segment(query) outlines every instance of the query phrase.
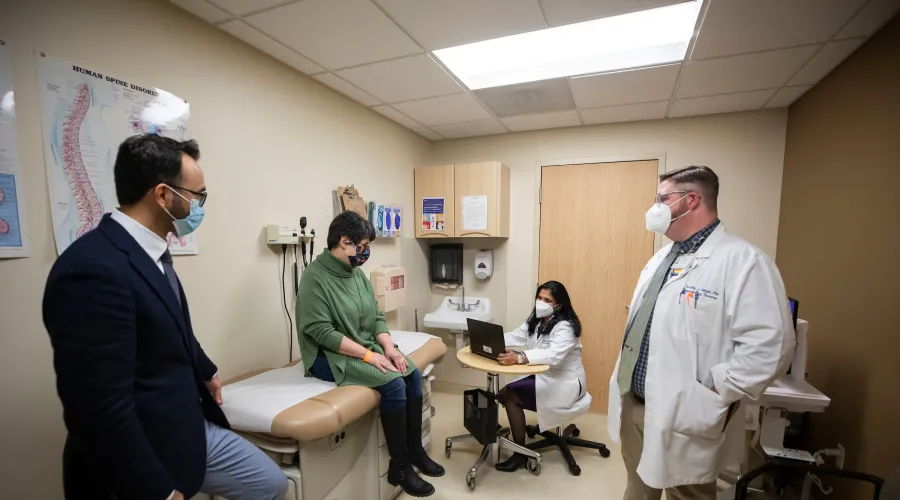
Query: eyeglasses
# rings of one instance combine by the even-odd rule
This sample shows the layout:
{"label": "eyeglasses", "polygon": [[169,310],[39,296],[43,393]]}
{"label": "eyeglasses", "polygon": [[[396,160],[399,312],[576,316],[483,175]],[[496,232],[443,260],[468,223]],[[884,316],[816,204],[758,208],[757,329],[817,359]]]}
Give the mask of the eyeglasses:
{"label": "eyeglasses", "polygon": [[676,194],[685,194],[696,193],[693,191],[679,190],[681,191],[672,191],[663,193],[659,193],[656,195],[655,202],[659,204],[664,204],[669,195]]}
{"label": "eyeglasses", "polygon": [[203,207],[209,194],[206,191],[202,192],[197,192],[177,185],[167,184],[170,188],[181,190],[191,194],[198,197],[200,207]]}

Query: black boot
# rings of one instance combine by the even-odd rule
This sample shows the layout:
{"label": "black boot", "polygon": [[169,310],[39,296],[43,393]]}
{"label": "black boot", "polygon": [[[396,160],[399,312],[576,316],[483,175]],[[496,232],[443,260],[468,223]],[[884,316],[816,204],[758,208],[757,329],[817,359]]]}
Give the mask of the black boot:
{"label": "black boot", "polygon": [[428,455],[422,445],[422,422],[423,402],[422,397],[407,399],[407,445],[409,450],[411,463],[418,471],[427,476],[434,477],[440,477],[444,475],[445,471],[443,467],[432,460]]}
{"label": "black boot", "polygon": [[517,471],[521,467],[525,467],[528,457],[515,452],[509,459],[503,462],[495,464],[495,469],[502,472],[513,472]]}
{"label": "black boot", "polygon": [[389,454],[391,458],[388,473],[388,483],[394,486],[400,486],[404,492],[415,497],[425,497],[434,494],[435,490],[431,484],[423,480],[415,471],[410,460],[410,455],[407,445],[407,413],[405,407],[397,410],[381,413],[381,419]]}

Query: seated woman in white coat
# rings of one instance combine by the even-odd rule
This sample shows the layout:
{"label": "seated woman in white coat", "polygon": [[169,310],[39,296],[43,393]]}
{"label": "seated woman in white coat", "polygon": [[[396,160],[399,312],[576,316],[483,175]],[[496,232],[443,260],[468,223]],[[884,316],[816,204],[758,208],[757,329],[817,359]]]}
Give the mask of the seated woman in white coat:
{"label": "seated woman in white coat", "polygon": [[[514,443],[525,445],[526,427],[524,410],[537,411],[539,428],[543,431],[567,424],[571,419],[587,410],[591,403],[591,397],[586,388],[586,377],[582,362],[581,324],[572,306],[569,295],[564,285],[556,281],[549,281],[538,287],[535,308],[527,321],[514,331],[505,334],[506,346],[525,346],[526,350],[519,352],[508,349],[497,358],[502,365],[523,364],[546,364],[551,366],[547,373],[525,377],[508,384],[500,393],[499,398],[507,410]],[[513,472],[526,464],[528,458],[523,455],[514,454],[511,458],[494,466],[500,471]]]}

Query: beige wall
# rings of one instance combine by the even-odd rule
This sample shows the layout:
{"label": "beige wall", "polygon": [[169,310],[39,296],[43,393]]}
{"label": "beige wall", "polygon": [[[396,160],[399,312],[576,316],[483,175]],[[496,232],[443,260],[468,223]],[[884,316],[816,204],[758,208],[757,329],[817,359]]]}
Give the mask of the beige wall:
{"label": "beige wall", "polygon": [[[846,467],[884,477],[891,468],[900,466],[900,435],[896,431],[900,413],[897,384],[900,379],[900,325],[900,268],[897,264],[898,232],[900,173],[897,144],[900,137],[900,16],[896,18],[790,109],[777,260],[789,293],[800,300],[800,316],[810,321],[808,374],[810,382],[833,399],[826,413],[810,417],[809,449],[832,448],[839,442],[847,448]],[[871,498],[871,488],[861,487],[853,491],[836,491],[837,498]]]}
{"label": "beige wall", "polygon": [[[469,161],[500,160],[511,168],[511,219],[510,238],[495,251],[495,264],[500,274],[483,286],[481,293],[506,304],[496,319],[509,327],[518,326],[531,310],[537,279],[536,267],[537,239],[537,175],[539,166],[570,159],[574,164],[597,158],[611,161],[663,154],[669,170],[692,164],[706,164],[720,175],[721,190],[719,200],[720,216],[731,231],[759,246],[770,255],[775,256],[785,140],[786,110],[775,110],[691,118],[606,125],[468,139],[434,143],[428,161],[434,165]],[[644,225],[644,220],[634,220],[634,224]],[[467,282],[475,279],[468,272]],[[653,200],[647,200],[648,209]]]}
{"label": "beige wall", "polygon": [[[277,365],[287,361],[287,329],[278,288],[280,253],[271,252],[263,242],[262,226],[269,223],[294,223],[304,214],[320,236],[317,242],[321,250],[332,214],[331,188],[344,183],[355,183],[365,197],[412,206],[412,167],[423,162],[428,142],[348,100],[164,1],[93,0],[76,9],[69,0],[5,2],[0,15],[0,34],[11,46],[32,255],[29,259],[0,261],[0,408],[0,473],[3,498],[61,499],[60,455],[64,434],[60,406],[55,392],[50,345],[41,320],[41,299],[47,272],[57,256],[51,229],[34,56],[35,48],[59,59],[82,63],[144,84],[158,86],[191,101],[191,133],[199,142],[210,195],[205,222],[197,234],[201,255],[176,258],[176,265],[190,299],[195,330],[207,353],[218,363],[225,378],[256,367]],[[373,250],[373,265],[400,259],[400,242],[378,241]]]}

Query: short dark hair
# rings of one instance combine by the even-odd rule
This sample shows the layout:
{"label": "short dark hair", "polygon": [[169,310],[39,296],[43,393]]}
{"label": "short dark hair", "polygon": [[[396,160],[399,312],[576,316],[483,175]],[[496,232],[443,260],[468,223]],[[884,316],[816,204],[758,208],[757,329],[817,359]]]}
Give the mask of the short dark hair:
{"label": "short dark hair", "polygon": [[330,224],[327,239],[327,244],[329,249],[333,249],[340,245],[341,237],[345,236],[357,245],[364,239],[371,241],[375,240],[376,234],[374,225],[366,219],[357,213],[352,211],[344,211],[335,217]]}
{"label": "short dark hair", "polygon": [[119,147],[114,167],[114,174],[116,193],[120,205],[129,206],[138,203],[151,189],[160,184],[178,184],[180,178],[183,155],[187,155],[195,160],[199,160],[200,153],[198,144],[195,140],[181,141],[153,134],[134,135],[124,140]]}
{"label": "short dark hair", "polygon": [[671,181],[676,184],[692,184],[696,185],[704,201],[711,210],[717,210],[717,199],[719,191],[719,180],[717,174],[710,168],[706,166],[696,166],[692,165],[673,171],[665,173],[659,176],[660,182]]}

